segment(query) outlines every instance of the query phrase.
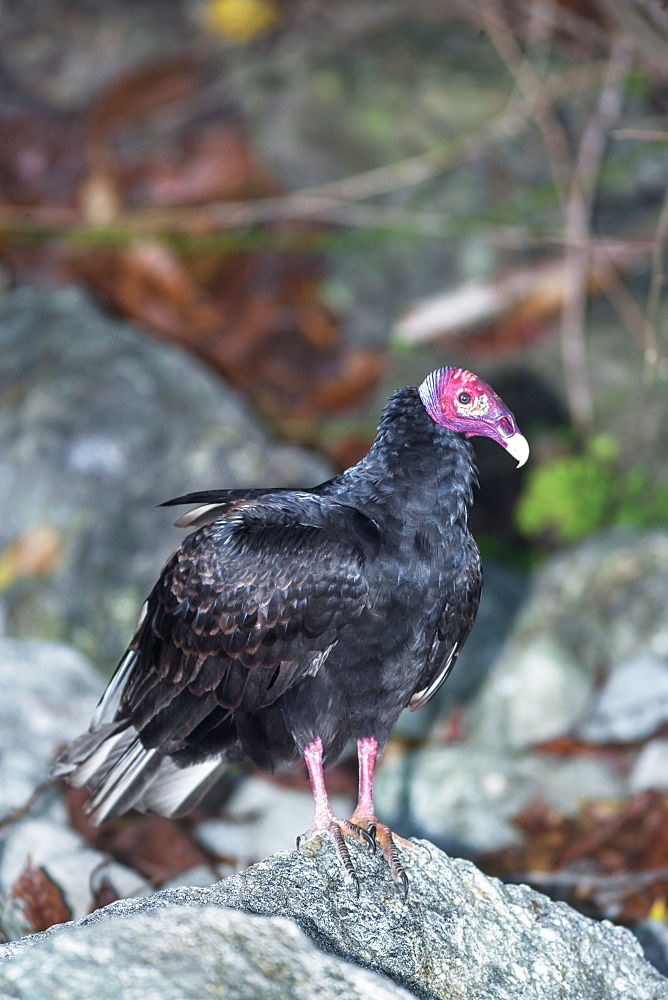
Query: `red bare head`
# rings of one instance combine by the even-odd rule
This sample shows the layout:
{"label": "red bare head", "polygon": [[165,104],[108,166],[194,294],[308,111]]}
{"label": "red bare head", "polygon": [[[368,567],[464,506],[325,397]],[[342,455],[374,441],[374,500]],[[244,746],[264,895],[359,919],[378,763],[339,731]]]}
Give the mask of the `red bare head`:
{"label": "red bare head", "polygon": [[447,367],[432,372],[419,387],[419,393],[427,412],[434,421],[443,426],[469,437],[477,435],[490,437],[507,450],[518,461],[518,467],[525,463],[529,454],[529,445],[518,429],[515,417],[489,385],[467,370],[451,367]]}

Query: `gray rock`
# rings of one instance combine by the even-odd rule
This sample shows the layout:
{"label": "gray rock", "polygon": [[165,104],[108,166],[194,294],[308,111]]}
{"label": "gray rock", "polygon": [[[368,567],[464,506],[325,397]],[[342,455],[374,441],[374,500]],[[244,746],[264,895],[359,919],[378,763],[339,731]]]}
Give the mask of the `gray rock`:
{"label": "gray rock", "polygon": [[[472,863],[449,858],[427,843],[401,853],[412,882],[406,902],[379,856],[354,848],[354,861],[361,880],[359,899],[346,881],[330,844],[315,841],[310,852],[281,853],[208,889],[175,889],[141,899],[119,901],[83,919],[0,948],[0,995],[37,998],[58,995],[64,1000],[131,995],[106,992],[105,980],[123,976],[135,984],[134,999],[176,996],[158,989],[183,966],[189,968],[187,996],[215,996],[214,988],[227,994],[227,979],[212,979],[212,961],[218,976],[223,977],[228,946],[259,957],[276,953],[258,926],[249,923],[251,944],[243,947],[226,916],[217,924],[208,907],[221,906],[267,916],[292,918],[321,949],[383,974],[421,998],[461,997],[479,1000],[666,1000],[668,984],[643,958],[639,944],[629,932],[606,922],[596,923],[526,887],[503,884],[480,873]],[[273,964],[276,988],[299,969],[317,969],[310,951],[303,966],[300,943],[283,924],[277,934],[289,942],[290,960]],[[214,951],[203,940],[216,927]],[[264,996],[264,993],[230,992],[229,996]],[[202,907],[188,917],[182,906]],[[176,949],[175,959],[170,958],[170,941]],[[236,981],[245,982],[234,964]],[[121,937],[128,945],[120,951]]]}
{"label": "gray rock", "polygon": [[[505,647],[469,717],[471,739],[478,745],[516,750],[577,730],[586,717],[602,673],[608,676],[627,660],[641,656],[663,661],[668,671],[668,624],[665,613],[668,602],[668,532],[658,530],[645,533],[607,532],[551,560],[534,578],[529,600],[520,614]],[[653,698],[655,673],[637,672],[635,700],[645,703]],[[607,713],[607,727],[623,726],[626,733],[631,733],[623,717],[627,715],[624,704],[617,699],[614,718]],[[644,717],[635,735],[648,735]]]}
{"label": "gray rock", "polygon": [[607,743],[614,742],[631,742],[646,738],[659,729],[668,719],[668,660],[646,653],[641,653],[616,665],[589,707],[585,717],[578,727],[578,735],[591,742]]}
{"label": "gray rock", "polygon": [[445,847],[472,855],[508,847],[521,841],[520,832],[510,821],[533,800],[540,797],[565,814],[575,813],[582,797],[616,797],[623,793],[623,782],[607,761],[583,757],[561,758],[538,754],[512,754],[464,744],[446,747],[432,747],[390,759],[380,770],[375,785],[374,801],[379,815],[393,827],[413,835],[425,836]]}
{"label": "gray rock", "polygon": [[[63,643],[0,637],[0,751],[0,819],[25,806],[47,779],[50,763],[60,747],[84,728],[99,697],[103,684],[102,678],[81,653]],[[34,929],[25,916],[24,908],[11,892],[12,886],[29,861],[44,868],[48,876],[58,884],[74,917],[88,913],[94,904],[92,883],[103,874],[120,896],[143,890],[146,881],[133,870],[114,862],[103,853],[88,846],[80,835],[71,829],[64,805],[53,787],[43,791],[27,813],[0,827],[0,923],[6,937],[18,937]]]}
{"label": "gray rock", "polygon": [[61,890],[66,904],[74,917],[85,916],[94,907],[93,888],[103,876],[118,897],[123,897],[147,891],[147,880],[133,869],[115,862],[109,856],[87,845],[83,837],[69,827],[62,806],[56,803],[48,813],[10,825],[0,842],[0,896],[3,902],[2,930],[10,940],[32,931],[34,927],[25,921],[21,906],[17,907],[11,888],[29,861],[42,868]]}
{"label": "gray rock", "polygon": [[183,534],[172,529],[175,510],[154,510],[157,503],[188,491],[254,485],[312,485],[328,475],[322,462],[296,448],[275,445],[237,396],[192,356],[141,333],[130,325],[107,317],[77,289],[41,290],[21,288],[0,296],[0,506],[3,510],[0,549],[24,532],[47,524],[57,531],[61,546],[60,559],[50,577],[16,581],[4,596],[8,629],[12,634],[66,639],[111,667],[127,644],[141,603],[169,553],[179,544]]}
{"label": "gray rock", "polygon": [[101,931],[99,926],[83,927],[45,941],[42,945],[19,956],[0,970],[0,989],[5,1000],[92,1000],[205,1000],[223,996],[235,1000],[338,1000],[342,996],[366,1000],[370,995],[383,1000],[409,1000],[410,994],[378,976],[321,952],[291,921],[279,918],[263,918],[212,906],[195,909],[175,906],[167,910],[135,914],[123,920],[114,920]]}
{"label": "gray rock", "polygon": [[494,666],[478,701],[473,706],[468,718],[471,741],[484,747],[518,751],[569,732],[585,711],[593,690],[594,679],[548,630],[525,636],[519,629],[512,634],[498,662]]}
{"label": "gray rock", "polygon": [[663,790],[668,789],[668,739],[654,739],[645,744],[636,758],[629,776],[629,787],[633,793],[653,788]]}
{"label": "gray rock", "polygon": [[80,732],[100,696],[103,681],[83,655],[76,650],[61,643],[0,637],[0,689],[3,693],[0,704],[0,816],[24,804],[37,787],[47,778],[49,765],[58,748]]}
{"label": "gray rock", "polygon": [[633,927],[632,931],[640,942],[647,960],[664,976],[668,976],[668,927],[663,921],[656,919],[647,919]]}

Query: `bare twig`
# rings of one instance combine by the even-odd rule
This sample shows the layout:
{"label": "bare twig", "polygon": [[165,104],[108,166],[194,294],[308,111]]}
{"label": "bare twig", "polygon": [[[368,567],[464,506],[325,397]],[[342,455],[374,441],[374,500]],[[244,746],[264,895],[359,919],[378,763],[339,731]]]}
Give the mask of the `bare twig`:
{"label": "bare twig", "polygon": [[[507,105],[505,109],[477,127],[468,135],[461,136],[447,144],[387,166],[373,169],[339,180],[303,189],[295,197],[321,197],[352,201],[358,201],[390,192],[405,186],[421,183],[457,166],[499,142],[499,138],[517,134],[535,117],[536,92],[529,82],[518,99]],[[591,90],[601,78],[600,66],[594,65],[580,67],[554,76],[541,82],[541,102],[547,106],[562,98]]]}
{"label": "bare twig", "polygon": [[[211,202],[204,207],[182,206],[120,211],[110,222],[115,229],[144,235],[204,233],[283,221],[304,220],[335,222],[345,225],[378,225],[378,215],[391,209],[369,205],[365,221],[361,222],[349,208],[368,199],[422,183],[455,168],[495,146],[501,138],[519,134],[532,119],[534,98],[530,92],[468,133],[440,146],[389,165],[284,195],[234,202]],[[0,225],[25,232],[43,227],[55,231],[81,226],[82,218],[75,209],[45,206],[22,206],[0,205]],[[544,100],[548,102],[591,90],[600,78],[600,68],[594,64],[552,76],[543,86]],[[92,235],[98,228],[102,237],[105,226],[87,226]]]}
{"label": "bare twig", "polygon": [[[515,270],[492,281],[472,283],[416,303],[395,327],[395,334],[399,342],[414,344],[433,341],[449,335],[457,335],[490,323],[509,313],[539,318],[556,316],[562,308],[567,288],[570,250],[575,249],[565,244],[565,253],[537,264]],[[605,289],[611,296],[610,286],[614,286],[620,309],[626,317],[633,320],[634,329],[640,339],[644,316],[641,309],[622,287],[616,272],[629,267],[633,261],[646,258],[651,250],[645,242],[632,246],[620,243],[592,242],[586,261],[587,270],[581,278],[587,290]]]}
{"label": "bare twig", "polygon": [[659,359],[659,343],[657,331],[658,310],[662,291],[666,279],[665,270],[665,245],[668,238],[668,187],[665,194],[656,229],[652,254],[652,266],[646,312],[646,321],[643,332],[644,350],[644,368],[645,378],[648,382],[652,374],[656,369]]}
{"label": "bare twig", "polygon": [[545,81],[522,51],[506,19],[500,4],[494,0],[482,0],[481,15],[491,42],[513,78],[522,97],[530,103],[531,114],[541,134],[548,156],[548,161],[557,193],[561,204],[566,204],[570,173],[571,159],[566,135],[554,112],[554,98],[548,92]]}
{"label": "bare twig", "polygon": [[[611,268],[604,288],[605,294],[618,316],[637,344],[642,347],[644,342],[646,319],[646,313],[634,297],[620,277],[614,264],[614,260],[610,260]],[[645,256],[651,256],[651,248],[647,248]],[[596,244],[592,243],[590,247],[595,250]]]}
{"label": "bare twig", "polygon": [[596,110],[589,120],[582,135],[575,163],[570,153],[567,135],[555,115],[553,103],[546,91],[542,76],[522,51],[509,26],[497,0],[483,0],[482,16],[491,40],[524,96],[534,95],[533,114],[543,139],[552,175],[564,212],[564,241],[567,246],[564,295],[561,325],[561,347],[569,409],[574,426],[585,432],[591,429],[593,418],[592,394],[587,369],[584,330],[588,277],[590,270],[591,218],[599,171],[609,133],[620,113],[624,80],[631,65],[631,50],[622,40],[614,41]]}
{"label": "bare twig", "polygon": [[0,831],[5,829],[21,819],[28,814],[37,801],[51,788],[54,787],[54,783],[49,779],[37,786],[23,805],[17,807],[0,818]]}
{"label": "bare twig", "polygon": [[621,139],[637,139],[645,141],[668,141],[668,132],[655,129],[629,128],[622,128],[611,131],[610,138]]}
{"label": "bare twig", "polygon": [[569,406],[574,425],[584,432],[590,431],[593,423],[593,405],[591,387],[588,375],[584,329],[586,308],[586,284],[589,262],[591,235],[590,230],[591,216],[599,171],[609,131],[620,114],[623,84],[631,64],[631,51],[623,41],[617,39],[613,44],[605,80],[601,90],[596,111],[589,120],[582,137],[571,181],[566,210],[565,229],[566,239],[571,248],[567,253],[566,264],[565,294],[561,326],[561,345]]}
{"label": "bare twig", "polygon": [[657,882],[662,882],[668,880],[668,866],[655,869],[610,874],[592,873],[583,870],[539,871],[526,871],[513,876],[514,881],[540,886],[550,886],[583,891],[588,890],[599,906],[604,907],[617,903]]}

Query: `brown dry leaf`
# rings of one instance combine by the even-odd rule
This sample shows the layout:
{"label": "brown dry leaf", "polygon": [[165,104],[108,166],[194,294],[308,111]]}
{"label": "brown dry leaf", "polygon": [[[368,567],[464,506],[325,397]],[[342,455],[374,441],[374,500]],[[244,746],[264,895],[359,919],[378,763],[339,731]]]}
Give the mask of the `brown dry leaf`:
{"label": "brown dry leaf", "polygon": [[116,890],[107,878],[104,875],[93,888],[93,905],[92,910],[100,909],[116,901],[119,897]]}
{"label": "brown dry leaf", "polygon": [[96,98],[88,114],[86,144],[89,171],[81,192],[81,204],[125,206],[167,206],[200,204],[215,200],[249,198],[272,191],[269,179],[254,158],[240,124],[228,115],[226,119],[203,120],[195,114],[193,123],[186,114],[184,123],[165,124],[154,127],[154,114],[168,108],[197,105],[198,94],[205,81],[206,71],[204,62],[186,54],[164,62],[141,67],[116,80]]}
{"label": "brown dry leaf", "polygon": [[[201,88],[208,70],[204,61],[188,54],[159,65],[144,66],[115,81],[93,100],[87,114],[66,125],[55,116],[52,126],[54,148],[60,149],[66,137],[74,137],[76,173],[67,173],[65,195],[52,201],[44,179],[51,153],[42,150],[38,117],[16,133],[0,250],[17,278],[84,281],[121,314],[189,348],[251,398],[256,407],[278,423],[288,418],[302,421],[356,404],[376,385],[382,368],[380,352],[348,351],[338,322],[321,301],[322,255],[294,249],[295,241],[306,248],[321,230],[307,224],[267,223],[267,242],[277,238],[291,249],[235,250],[224,239],[216,246],[216,230],[206,206],[278,194],[276,186],[254,155],[237,117],[230,110],[214,118],[208,93]],[[68,227],[112,224],[123,239],[92,245],[67,240]],[[26,220],[63,227],[63,236],[32,243],[13,236],[12,226]],[[21,207],[25,204],[36,206],[28,217]],[[0,183],[3,176],[3,152],[0,148]],[[188,237],[182,248],[172,237]],[[196,235],[207,237],[198,247]]]}
{"label": "brown dry leaf", "polygon": [[25,919],[35,931],[44,931],[54,924],[70,920],[72,916],[71,912],[65,901],[61,890],[42,867],[35,865],[29,858],[22,872],[11,887],[10,894],[21,902]]}
{"label": "brown dry leaf", "polygon": [[0,555],[0,592],[4,591],[18,579],[28,577],[44,577],[50,575],[56,567],[60,558],[62,542],[61,534],[52,524],[40,524],[27,529],[18,536]]}
{"label": "brown dry leaf", "polygon": [[[516,875],[531,882],[531,873],[552,872],[567,876],[565,884],[570,884],[572,901],[584,904],[596,915],[630,923],[646,918],[657,899],[665,898],[668,888],[668,794],[650,790],[624,800],[594,800],[584,802],[577,816],[564,816],[539,799],[532,802],[513,820],[525,836],[524,843],[519,847],[489,854],[484,859],[484,869],[502,876]],[[540,885],[550,886],[549,878],[540,880]],[[563,880],[555,879],[555,885],[563,885]]]}
{"label": "brown dry leaf", "polygon": [[186,828],[174,821],[155,815],[134,814],[105,825],[97,839],[97,848],[112,854],[116,859],[133,868],[155,883],[159,884],[198,865],[207,864],[210,859],[189,834]]}
{"label": "brown dry leaf", "polygon": [[215,329],[219,322],[217,312],[193,282],[186,268],[177,255],[164,244],[153,240],[143,240],[130,243],[125,249],[101,248],[70,253],[70,267],[73,274],[89,283],[99,295],[123,314],[181,343],[195,346],[196,335]]}
{"label": "brown dry leaf", "polygon": [[[321,412],[338,412],[357,405],[374,390],[387,367],[387,358],[378,350],[365,350],[351,349],[341,354],[329,378],[324,378],[315,386],[309,399],[305,401],[305,415],[314,414]],[[300,416],[298,409],[294,416]]]}
{"label": "brown dry leaf", "polygon": [[570,735],[564,735],[539,743],[533,745],[532,749],[537,752],[551,754],[562,757],[575,756],[592,749],[592,745],[584,742]]}
{"label": "brown dry leaf", "polygon": [[98,850],[108,854],[139,872],[154,883],[159,884],[195,866],[209,863],[209,858],[190,834],[189,829],[185,824],[159,816],[131,813],[98,827],[92,826],[82,808],[88,796],[87,789],[75,789],[63,785],[63,796],[72,828],[82,835],[89,844]]}
{"label": "brown dry leaf", "polygon": [[87,118],[88,146],[94,150],[107,144],[113,134],[136,124],[158,110],[193,97],[202,82],[202,66],[193,54],[186,52],[162,60],[142,65],[131,69],[111,83],[93,100]]}
{"label": "brown dry leaf", "polygon": [[247,142],[237,126],[227,123],[208,126],[200,133],[186,137],[178,147],[169,147],[166,154],[150,166],[149,170],[140,171],[135,169],[132,175],[132,186],[127,180],[128,202],[133,203],[140,197],[145,202],[156,205],[177,205],[200,204],[212,201],[249,198],[270,192],[270,184],[254,160]]}

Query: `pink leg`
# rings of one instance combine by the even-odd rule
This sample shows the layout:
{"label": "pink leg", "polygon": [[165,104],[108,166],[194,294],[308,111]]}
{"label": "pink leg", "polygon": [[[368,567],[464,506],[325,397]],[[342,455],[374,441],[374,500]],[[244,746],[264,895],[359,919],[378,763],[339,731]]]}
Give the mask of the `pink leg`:
{"label": "pink leg", "polygon": [[362,814],[373,815],[374,811],[372,797],[373,776],[376,756],[378,752],[378,744],[374,737],[365,737],[357,741],[359,773],[358,800],[356,811]]}
{"label": "pink leg", "polygon": [[374,768],[378,750],[378,741],[371,736],[357,740],[359,773],[358,796],[357,806],[351,818],[353,824],[367,830],[375,843],[379,844],[396,882],[402,885],[405,896],[408,889],[408,879],[397,852],[397,844],[412,850],[416,850],[416,845],[397,835],[385,824],[376,819],[372,797]]}
{"label": "pink leg", "polygon": [[359,896],[359,882],[354,869],[348,848],[344,839],[344,833],[374,848],[374,838],[364,829],[347,820],[340,820],[334,814],[330,805],[324,779],[322,759],[322,741],[317,738],[306,746],[303,753],[310,780],[314,801],[315,811],[313,823],[303,836],[297,837],[297,847],[307,844],[312,837],[319,837],[325,834],[331,837],[338,857],[343,866],[347,878],[354,884]]}
{"label": "pink leg", "polygon": [[297,838],[297,846],[306,845],[312,837],[319,837],[325,834],[331,837],[338,857],[343,866],[346,876],[356,887],[359,896],[359,884],[344,836],[350,836],[375,849],[377,841],[381,848],[395,881],[401,885],[406,895],[408,884],[408,879],[398,856],[396,843],[415,849],[415,845],[393,834],[388,826],[379,823],[375,818],[372,795],[374,766],[378,750],[378,742],[372,736],[358,739],[359,781],[357,806],[350,820],[341,820],[334,815],[329,802],[323,772],[323,750],[320,738],[316,738],[304,748],[303,755],[308,772],[314,800],[315,813],[313,823],[303,836]]}
{"label": "pink leg", "polygon": [[324,779],[322,760],[322,741],[318,738],[304,748],[304,759],[308,772],[315,806],[314,827],[325,828],[335,817],[329,803],[328,796]]}

